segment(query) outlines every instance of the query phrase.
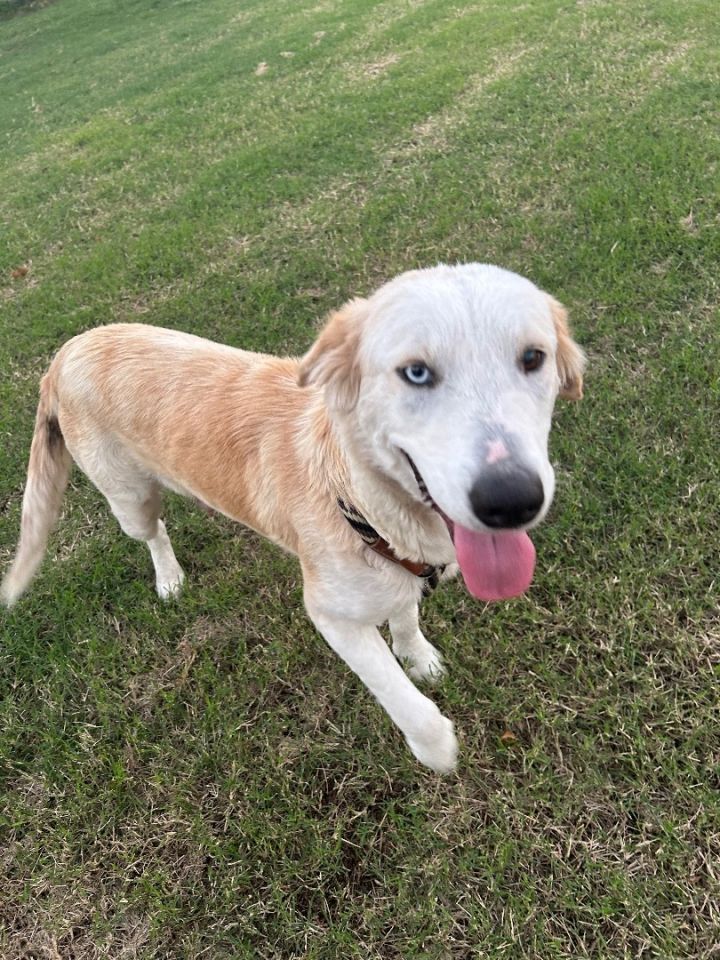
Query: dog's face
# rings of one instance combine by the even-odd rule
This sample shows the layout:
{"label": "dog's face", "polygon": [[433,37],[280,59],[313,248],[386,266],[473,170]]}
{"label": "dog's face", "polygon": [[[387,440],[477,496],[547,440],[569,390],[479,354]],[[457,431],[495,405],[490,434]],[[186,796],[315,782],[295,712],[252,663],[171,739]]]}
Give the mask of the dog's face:
{"label": "dog's face", "polygon": [[[407,272],[382,287],[367,300],[354,300],[333,316],[302,363],[301,382],[325,384],[328,401],[340,416],[352,415],[356,435],[371,464],[394,477],[411,495],[423,499],[418,474],[432,499],[451,520],[472,528],[528,528],[542,519],[553,497],[554,477],[546,449],[556,395],[579,399],[582,389],[583,354],[569,336],[565,311],[554,299],[520,276],[493,266],[472,264]],[[504,487],[505,497],[493,494],[493,487]]]}
{"label": "dog's face", "polygon": [[529,529],[545,516],[554,492],[554,473],[548,458],[547,444],[553,407],[558,394],[577,399],[582,393],[583,354],[570,337],[563,307],[521,276],[492,266],[471,264],[409,272],[383,286],[367,300],[354,300],[332,317],[301,365],[301,382],[324,384],[328,403],[339,418],[352,418],[353,436],[365,461],[395,479],[413,498],[430,501],[456,526],[480,533]]}

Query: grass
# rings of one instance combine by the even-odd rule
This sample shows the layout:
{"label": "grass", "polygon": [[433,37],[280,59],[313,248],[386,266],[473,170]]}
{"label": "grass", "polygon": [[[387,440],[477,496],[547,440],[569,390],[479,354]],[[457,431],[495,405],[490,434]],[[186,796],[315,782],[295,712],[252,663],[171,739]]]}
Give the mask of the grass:
{"label": "grass", "polygon": [[254,535],[169,497],[166,518],[190,584],[176,606],[157,602],[145,547],[120,537],[99,495],[76,473],[44,570],[26,600],[0,619],[0,953],[7,958],[539,958],[709,958],[718,952],[720,618],[717,604],[718,480],[718,20],[711,2],[439,0],[206,1],[60,0],[52,4],[0,4],[0,363],[0,561],[9,560],[15,541],[39,377],[53,352],[72,334],[107,321],[137,319],[264,350],[301,352],[324,311],[407,268],[447,260],[488,260],[525,273],[567,303],[591,360],[584,403],[559,408],[551,446],[560,481],[552,517],[536,534],[537,578],[526,599],[485,609],[452,584],[424,605],[426,633],[444,652],[450,674],[433,696],[458,727],[463,748],[458,775],[443,780],[419,768],[380,709],[316,635],[303,615],[298,566]]}

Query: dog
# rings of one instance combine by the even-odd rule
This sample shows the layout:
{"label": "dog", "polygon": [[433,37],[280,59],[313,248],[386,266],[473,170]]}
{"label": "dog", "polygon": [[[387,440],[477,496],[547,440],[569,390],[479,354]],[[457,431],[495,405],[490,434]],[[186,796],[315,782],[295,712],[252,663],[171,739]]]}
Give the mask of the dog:
{"label": "dog", "polygon": [[[536,555],[527,531],[543,519],[554,495],[554,475],[547,448],[555,397],[581,397],[585,356],[570,334],[565,308],[528,280],[496,266],[470,263],[409,271],[331,314],[313,345],[302,358],[283,358],[238,350],[184,333],[138,324],[118,324],[95,328],[70,340],[59,350],[42,382],[22,509],[20,541],[14,561],[0,588],[0,597],[9,606],[23,593],[41,562],[74,461],[105,496],[124,533],[149,545],[160,598],[175,597],[185,579],[161,517],[161,490],[168,487],[250,527],[300,558],[307,613],[326,641],[366,685],[404,735],[417,760],[443,774],[455,768],[458,748],[452,722],[412,682],[437,679],[445,670],[439,652],[422,636],[417,609],[423,593],[459,568],[469,592],[483,600],[506,599],[524,592],[532,578]],[[388,622],[392,649],[377,629]]]}

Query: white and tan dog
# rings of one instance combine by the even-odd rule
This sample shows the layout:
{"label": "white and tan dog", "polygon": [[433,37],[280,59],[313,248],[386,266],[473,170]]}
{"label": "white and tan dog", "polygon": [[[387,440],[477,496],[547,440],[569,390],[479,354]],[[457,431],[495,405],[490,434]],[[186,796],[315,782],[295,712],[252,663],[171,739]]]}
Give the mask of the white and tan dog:
{"label": "white and tan dog", "polygon": [[[160,516],[162,487],[188,495],[249,526],[300,557],[307,612],[328,643],[358,675],[400,728],[418,760],[439,772],[455,766],[457,747],[452,724],[411,682],[442,673],[441,657],[418,629],[418,603],[427,580],[458,562],[469,591],[486,600],[521,594],[532,578],[535,553],[526,531],[544,517],[555,490],[547,443],[555,397],[580,397],[584,356],[569,335],[564,308],[526,279],[494,266],[471,264],[412,271],[395,278],[367,299],[355,299],[332,315],[309,352],[301,359],[278,358],[229,348],[187,334],[141,325],[111,325],[86,332],[63,345],[43,379],[22,510],[21,536],[16,558],[0,589],[2,600],[11,605],[27,586],[40,563],[74,460],[106,497],[124,532],[149,544],[161,598],[177,593],[184,578]],[[377,629],[389,620],[392,653]]]}

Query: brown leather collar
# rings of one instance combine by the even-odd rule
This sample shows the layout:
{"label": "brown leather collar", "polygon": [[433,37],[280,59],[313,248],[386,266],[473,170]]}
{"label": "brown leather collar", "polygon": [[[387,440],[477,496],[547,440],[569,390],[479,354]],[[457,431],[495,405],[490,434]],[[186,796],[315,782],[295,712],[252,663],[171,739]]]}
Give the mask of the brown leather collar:
{"label": "brown leather collar", "polygon": [[390,545],[368,522],[354,506],[338,498],[338,505],[343,515],[348,522],[368,546],[381,556],[401,566],[414,575],[424,580],[423,591],[428,593],[435,588],[445,567],[432,565],[421,562],[399,557]]}

